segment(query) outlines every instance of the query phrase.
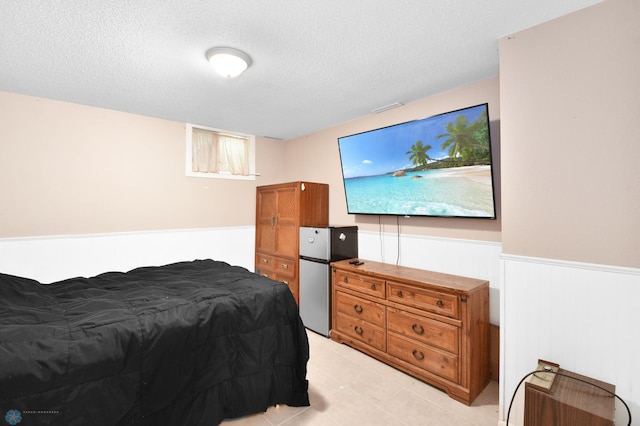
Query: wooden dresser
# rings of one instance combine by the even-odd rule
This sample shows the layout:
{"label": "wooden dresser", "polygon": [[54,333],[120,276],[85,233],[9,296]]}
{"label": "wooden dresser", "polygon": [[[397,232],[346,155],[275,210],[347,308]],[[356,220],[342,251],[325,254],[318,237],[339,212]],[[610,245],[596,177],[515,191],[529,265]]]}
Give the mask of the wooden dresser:
{"label": "wooden dresser", "polygon": [[256,196],[256,229],[255,252],[255,269],[257,273],[278,281],[284,282],[288,284],[297,302],[299,302],[299,228],[303,226],[324,227],[328,226],[328,184],[298,181],[257,187]]}
{"label": "wooden dresser", "polygon": [[345,260],[332,263],[332,322],[331,339],[344,343],[447,392],[450,397],[469,405],[490,381],[490,362],[489,281],[475,279],[364,260],[364,264],[356,266]]}

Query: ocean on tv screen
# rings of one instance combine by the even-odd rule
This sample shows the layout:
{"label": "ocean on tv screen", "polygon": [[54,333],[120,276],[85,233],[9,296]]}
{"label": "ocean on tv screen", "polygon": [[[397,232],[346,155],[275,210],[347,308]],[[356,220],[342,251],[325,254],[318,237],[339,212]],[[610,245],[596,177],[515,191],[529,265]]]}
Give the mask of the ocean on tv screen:
{"label": "ocean on tv screen", "polygon": [[410,172],[395,176],[390,173],[381,175],[349,178],[345,180],[345,188],[349,213],[362,214],[382,214],[416,216],[494,217],[493,191],[490,165],[471,166]]}

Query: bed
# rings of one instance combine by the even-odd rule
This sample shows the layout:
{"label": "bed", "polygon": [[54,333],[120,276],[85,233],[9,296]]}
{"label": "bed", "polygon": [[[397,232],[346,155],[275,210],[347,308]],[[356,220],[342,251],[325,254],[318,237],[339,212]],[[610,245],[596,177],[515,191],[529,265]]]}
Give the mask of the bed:
{"label": "bed", "polygon": [[0,273],[0,414],[8,424],[20,418],[23,425],[216,425],[223,420],[261,412],[274,405],[309,406],[306,371],[310,347],[293,296],[286,285],[255,274],[243,268],[212,260],[198,260],[155,267],[144,267],[125,272],[110,272],[90,278],[74,278],[49,284]]}

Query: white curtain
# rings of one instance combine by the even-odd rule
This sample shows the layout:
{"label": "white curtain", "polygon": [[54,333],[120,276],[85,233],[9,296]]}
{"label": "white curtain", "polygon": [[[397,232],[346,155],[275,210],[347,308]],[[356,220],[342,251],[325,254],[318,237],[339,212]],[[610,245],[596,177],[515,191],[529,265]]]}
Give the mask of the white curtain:
{"label": "white curtain", "polygon": [[234,175],[249,175],[250,170],[249,163],[249,140],[244,138],[234,136],[219,134],[214,132],[193,128],[192,133],[192,168],[193,172],[215,173],[225,172]]}
{"label": "white curtain", "polygon": [[217,135],[211,132],[203,131],[193,128],[192,133],[192,171],[197,172],[217,172],[217,148],[216,137]]}
{"label": "white curtain", "polygon": [[234,175],[242,175],[247,176],[249,173],[249,159],[248,140],[241,138],[219,135],[218,139],[219,147],[219,171],[226,171]]}

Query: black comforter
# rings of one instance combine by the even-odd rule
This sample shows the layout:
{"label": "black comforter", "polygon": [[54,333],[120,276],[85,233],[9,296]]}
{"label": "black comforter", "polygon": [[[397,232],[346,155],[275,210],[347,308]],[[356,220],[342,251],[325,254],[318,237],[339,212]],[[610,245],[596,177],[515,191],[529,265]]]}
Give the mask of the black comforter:
{"label": "black comforter", "polygon": [[292,295],[287,286],[222,262],[201,260],[156,267],[139,268],[126,273],[111,272],[91,278],[76,278],[46,285],[24,278],[0,274],[0,423],[21,417],[20,426],[47,424],[60,425],[215,425],[225,419],[263,411],[275,404],[308,405],[306,370],[308,358],[308,340]]}

